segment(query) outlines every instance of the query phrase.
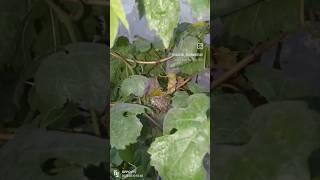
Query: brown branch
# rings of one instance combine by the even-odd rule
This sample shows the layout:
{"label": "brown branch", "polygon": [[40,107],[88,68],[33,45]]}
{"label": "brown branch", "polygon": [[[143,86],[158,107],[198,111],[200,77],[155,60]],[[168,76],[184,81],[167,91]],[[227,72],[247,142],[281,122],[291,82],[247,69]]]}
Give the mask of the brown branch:
{"label": "brown branch", "polygon": [[173,59],[175,57],[173,56],[172,56],[158,60],[154,61],[149,61],[135,60],[127,58],[122,57],[121,55],[115,52],[110,52],[111,55],[118,59],[127,61],[127,62],[131,63],[146,64],[157,64],[165,62]]}
{"label": "brown branch", "polygon": [[0,134],[0,142],[1,140],[6,141],[10,140],[14,138],[14,134]]}
{"label": "brown branch", "polygon": [[176,87],[176,90],[180,89],[182,87],[188,83],[192,78],[193,77],[190,77],[188,78]]}
{"label": "brown branch", "polygon": [[270,49],[280,41],[284,39],[287,35],[288,34],[283,34],[281,37],[270,41],[263,44],[257,48],[256,48],[254,52],[246,57],[235,65],[233,68],[226,72],[220,77],[211,84],[211,88],[214,89],[218,87],[218,86],[222,84],[226,81],[230,79],[233,75],[244,68],[249,64],[254,61],[259,56],[264,52]]}

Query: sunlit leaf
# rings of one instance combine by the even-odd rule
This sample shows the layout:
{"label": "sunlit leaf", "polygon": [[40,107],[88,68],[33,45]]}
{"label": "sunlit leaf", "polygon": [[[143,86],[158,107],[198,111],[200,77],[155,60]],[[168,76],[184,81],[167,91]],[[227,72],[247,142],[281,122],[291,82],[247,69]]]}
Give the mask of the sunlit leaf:
{"label": "sunlit leaf", "polygon": [[178,130],[192,126],[195,127],[204,122],[207,121],[207,112],[209,108],[210,104],[210,100],[209,97],[204,94],[193,94],[186,99],[188,106],[184,108],[176,107],[178,108],[171,108],[167,114],[166,115],[164,121],[164,133],[167,134],[174,128]]}
{"label": "sunlit leaf", "polygon": [[191,127],[179,130],[175,133],[171,135],[165,135],[156,139],[151,145],[148,151],[151,156],[151,165],[155,167],[158,172],[163,179],[182,180],[201,180],[206,179],[206,172],[203,166],[203,158],[205,154],[209,152],[210,138],[210,125],[209,121],[205,121],[198,127]]}
{"label": "sunlit leaf", "polygon": [[162,40],[165,47],[166,48],[168,48],[171,40],[172,39],[174,30],[177,26],[179,21],[180,13],[180,1],[178,0],[156,0],[158,1],[150,0],[144,0],[145,14],[146,18],[147,18],[150,29],[155,30]]}

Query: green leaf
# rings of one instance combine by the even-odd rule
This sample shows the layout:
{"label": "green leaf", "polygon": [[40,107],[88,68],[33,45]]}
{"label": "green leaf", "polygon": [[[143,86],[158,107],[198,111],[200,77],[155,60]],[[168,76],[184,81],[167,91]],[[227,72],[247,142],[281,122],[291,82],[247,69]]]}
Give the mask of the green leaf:
{"label": "green leaf", "polygon": [[204,94],[193,94],[186,99],[188,106],[184,108],[178,107],[171,108],[168,112],[165,117],[163,127],[164,125],[164,134],[169,134],[172,129],[174,128],[178,130],[190,127],[196,127],[202,124],[207,121],[207,112],[210,106],[210,101],[209,97]]}
{"label": "green leaf", "polygon": [[123,161],[121,158],[118,150],[114,148],[111,148],[110,153],[110,159],[111,163],[116,164],[114,165],[119,166]]}
{"label": "green leaf", "polygon": [[203,158],[205,154],[209,152],[210,142],[210,125],[209,121],[205,121],[198,127],[191,127],[179,130],[175,133],[171,135],[166,135],[158,138],[152,143],[150,149],[149,147],[148,153],[151,154],[151,165],[155,167],[158,172],[163,179],[172,180],[201,180],[206,179],[206,172],[203,166]]}
{"label": "green leaf", "polygon": [[184,108],[188,106],[188,102],[185,100],[188,99],[189,95],[184,91],[179,91],[175,92],[175,93],[172,99],[172,105],[174,108],[178,108],[180,107]]}
{"label": "green leaf", "polygon": [[123,8],[121,0],[111,0],[110,3],[110,47],[113,47],[118,31],[119,24],[119,20],[121,21],[124,26],[128,29],[129,29],[129,25],[127,19],[126,20],[126,15]]}
{"label": "green leaf", "polygon": [[78,104],[84,108],[89,109],[95,109],[102,112],[104,110],[107,97],[106,91],[107,93],[108,72],[106,47],[102,45],[90,43],[78,43],[76,44],[71,44],[67,46],[62,50],[48,57],[43,61],[35,75],[35,88],[37,94],[43,103],[49,108],[54,108],[62,107],[68,100]]}
{"label": "green leaf", "polygon": [[247,143],[250,137],[247,127],[249,124],[249,119],[251,114],[253,110],[253,107],[245,96],[241,94],[223,94],[221,95],[217,95],[213,97],[213,105],[212,113],[214,116],[215,127],[214,132],[215,130],[215,136],[213,136],[215,143]]}
{"label": "green leaf", "polygon": [[130,104],[122,103],[116,105],[111,108],[110,113],[111,126],[110,131],[111,146],[116,148],[117,149],[124,149],[127,145],[137,142],[137,137],[141,135],[140,134],[142,128],[142,124],[137,116],[138,115],[143,114],[147,111],[151,111],[148,107],[136,104]]}
{"label": "green leaf", "polygon": [[112,48],[114,44],[114,42],[117,36],[119,25],[119,21],[116,15],[116,14],[112,8],[110,8],[110,47]]}
{"label": "green leaf", "polygon": [[[173,68],[178,68],[184,73],[189,74],[193,74],[201,72],[205,67],[205,56],[204,51],[198,51],[197,47],[197,43],[200,41],[195,37],[191,36],[185,36],[174,49],[173,51],[173,55],[177,57],[171,62],[170,67]],[[202,56],[199,55],[201,54]]]}
{"label": "green leaf", "polygon": [[300,15],[302,6],[301,0],[269,0],[267,1],[260,1],[250,6],[241,9],[231,14],[224,17],[223,20],[227,31],[230,35],[235,36],[239,36],[242,38],[248,39],[255,43],[267,40],[267,39],[276,37],[277,36],[284,32],[290,32],[296,30],[301,23],[301,19]]}
{"label": "green leaf", "polygon": [[208,0],[188,0],[188,1],[192,8],[193,15],[197,17],[200,17],[204,15],[209,13],[210,5],[210,1]]}
{"label": "green leaf", "polygon": [[256,64],[258,65],[253,65],[246,68],[246,72],[245,73],[247,77],[254,87],[259,93],[270,101],[282,100],[286,99],[302,97],[307,96],[316,96],[320,94],[309,88],[302,83],[292,78],[287,77],[284,72],[263,66],[264,65]]}
{"label": "green leaf", "polygon": [[[49,131],[45,129],[26,127],[21,127],[13,139],[0,149],[0,173],[1,179],[12,180],[16,180],[20,179],[27,180],[71,180],[88,179],[84,173],[85,168],[90,165],[100,166],[98,165],[106,161],[107,153],[106,149],[108,141],[93,136],[54,131]],[[56,173],[54,176],[49,174],[49,172]]]}
{"label": "green leaf", "polygon": [[141,39],[143,38],[139,38],[137,39],[133,42],[133,43],[137,51],[141,52],[143,53],[148,51],[148,49],[149,51],[151,47],[151,43],[146,41],[147,40]]}
{"label": "green leaf", "polygon": [[207,90],[202,86],[201,85],[194,82],[189,82],[187,85],[188,89],[193,93],[195,94],[198,93],[206,93],[209,91]]}
{"label": "green leaf", "polygon": [[[155,167],[163,179],[186,180],[202,180],[206,178],[206,172],[203,166],[203,159],[205,154],[209,152],[210,142],[210,122],[207,117],[207,113],[210,104],[209,97],[204,94],[193,94],[187,98],[186,103],[181,108],[181,103],[176,103],[176,107],[171,108],[164,118],[164,136],[156,138],[156,139],[151,145],[148,152],[151,156],[151,160],[150,164]],[[174,101],[177,102],[178,96],[186,96],[186,94],[179,93]],[[170,135],[170,131],[175,128],[177,131]]]}
{"label": "green leaf", "polygon": [[126,97],[132,94],[136,96],[141,97],[144,95],[144,92],[148,82],[148,78],[144,76],[140,75],[133,75],[123,81],[121,87],[121,91],[122,95]]}
{"label": "green leaf", "polygon": [[172,39],[174,30],[177,26],[179,21],[180,13],[180,1],[178,0],[156,0],[158,1],[150,0],[144,0],[145,14],[146,18],[148,21],[149,26],[151,30],[155,30],[162,40],[165,47],[166,48],[168,48],[171,40]]}
{"label": "green leaf", "polygon": [[142,18],[145,14],[145,8],[143,2],[145,0],[136,0],[138,11],[139,9],[139,17]]}
{"label": "green leaf", "polygon": [[215,176],[216,180],[247,180],[249,176],[251,180],[287,179],[300,180],[310,180],[309,169],[307,163],[311,153],[319,147],[320,130],[319,122],[320,114],[309,109],[306,103],[299,101],[283,101],[270,103],[259,107],[255,109],[250,119],[251,124],[250,128],[252,131],[253,136],[247,145],[234,147],[226,151],[226,147],[216,147],[215,160],[213,165],[215,168]]}

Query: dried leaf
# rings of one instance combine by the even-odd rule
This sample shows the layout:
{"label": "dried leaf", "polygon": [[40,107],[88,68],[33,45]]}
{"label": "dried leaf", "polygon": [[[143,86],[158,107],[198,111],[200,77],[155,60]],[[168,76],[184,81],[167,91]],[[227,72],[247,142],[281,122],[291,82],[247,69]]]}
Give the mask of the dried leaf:
{"label": "dried leaf", "polygon": [[174,73],[168,73],[167,75],[168,79],[167,92],[168,94],[172,94],[174,91],[175,93],[177,81],[176,74]]}

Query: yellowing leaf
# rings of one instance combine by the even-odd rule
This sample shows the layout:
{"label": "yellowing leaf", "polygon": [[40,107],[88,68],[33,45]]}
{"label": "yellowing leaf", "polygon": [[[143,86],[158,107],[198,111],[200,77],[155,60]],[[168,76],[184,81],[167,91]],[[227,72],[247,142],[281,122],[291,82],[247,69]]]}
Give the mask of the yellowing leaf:
{"label": "yellowing leaf", "polygon": [[177,81],[176,76],[176,74],[174,73],[169,73],[167,74],[168,78],[167,93],[170,94],[174,92],[175,92],[176,88]]}

